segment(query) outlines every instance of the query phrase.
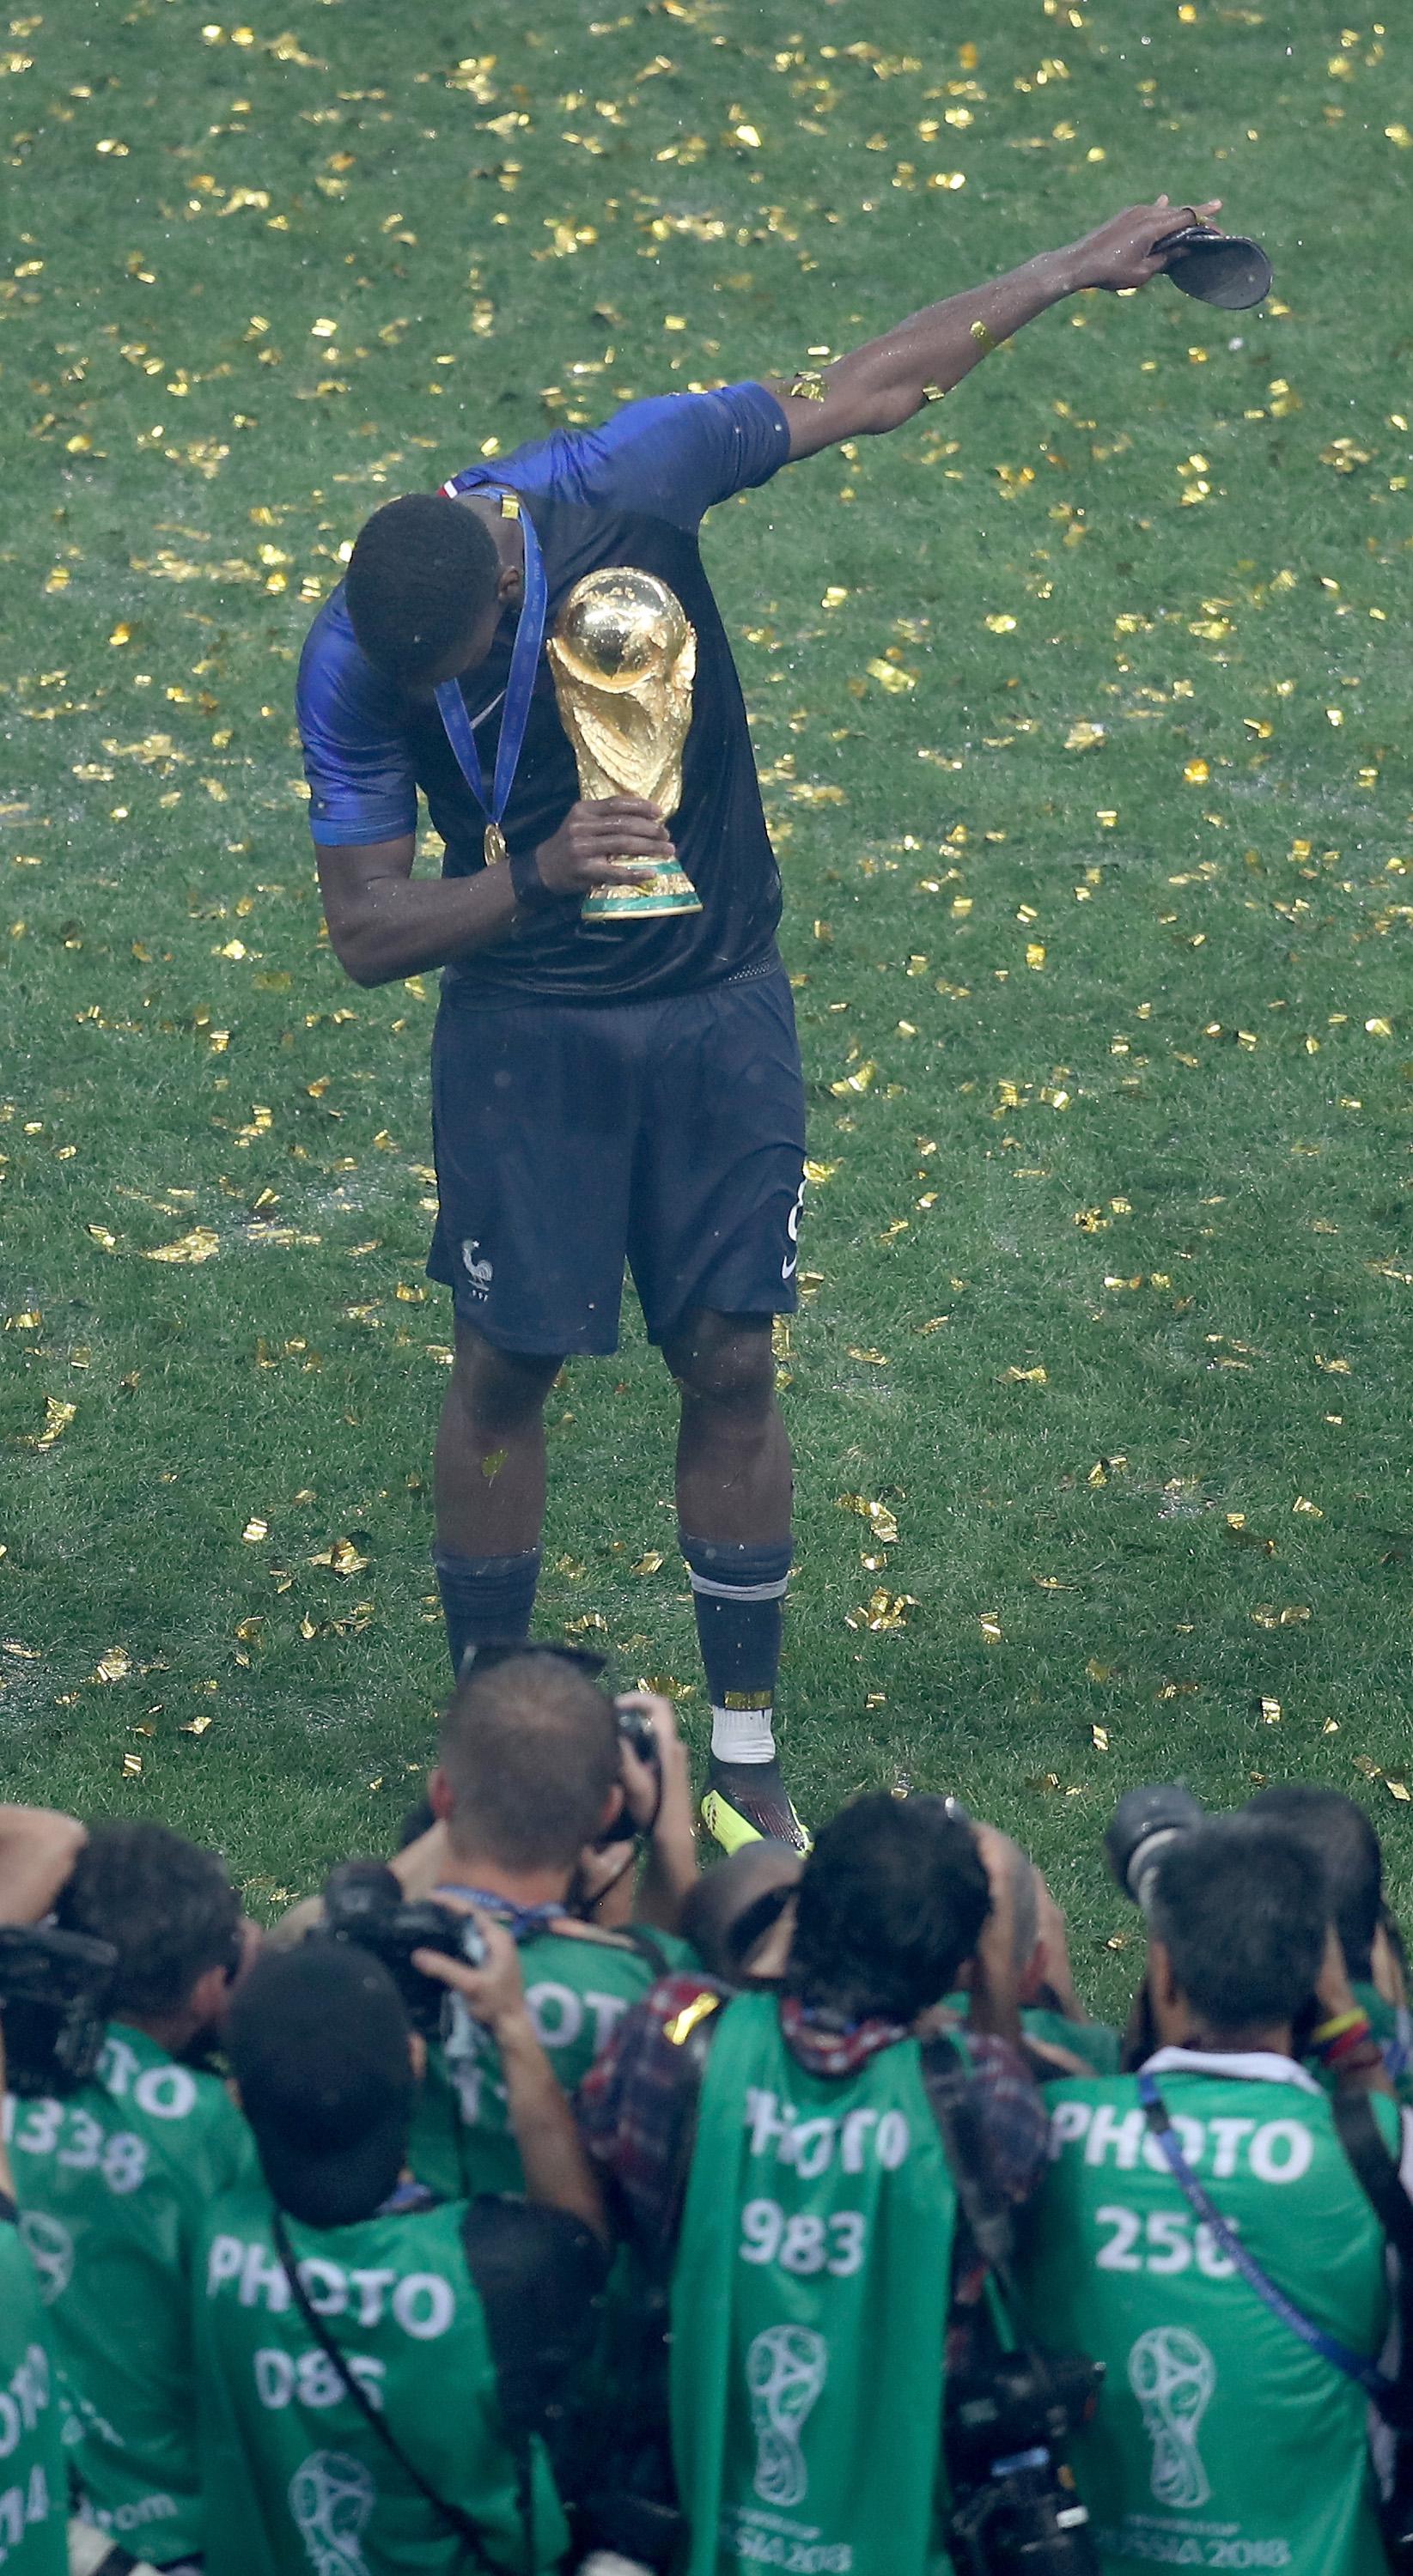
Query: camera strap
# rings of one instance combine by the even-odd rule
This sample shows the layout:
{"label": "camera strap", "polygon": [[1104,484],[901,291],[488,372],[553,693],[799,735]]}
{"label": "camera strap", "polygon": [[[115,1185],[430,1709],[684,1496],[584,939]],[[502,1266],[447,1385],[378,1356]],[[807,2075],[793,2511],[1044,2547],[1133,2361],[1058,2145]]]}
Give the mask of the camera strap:
{"label": "camera strap", "polygon": [[998,2287],[1013,2331],[1017,2331],[1022,2307],[1014,2275],[1014,2228],[1010,2207],[997,2182],[965,2059],[957,2044],[939,2033],[922,2044],[921,2063],[924,2089],[943,2144],[958,2205],[978,2254]]}
{"label": "camera strap", "polygon": [[298,2259],[289,2238],[283,2212],[276,2206],[271,2213],[273,2238],[300,2318],[330,2361],[346,2393],[384,2450],[394,2459],[417,2490],[459,2540],[475,2566],[493,2576],[495,2572],[473,2518],[441,2496],[403,2449],[381,2413],[351,2370],[327,2324],[313,2306],[298,2269]]}
{"label": "camera strap", "polygon": [[[1393,2430],[1405,2429],[1409,2419],[1409,2402],[1399,2381],[1389,2378],[1374,2362],[1359,2355],[1305,2315],[1267,2275],[1224,2218],[1185,2159],[1168,2110],[1154,2078],[1145,2072],[1138,2075],[1138,2094],[1164,2162],[1195,2215],[1206,2225],[1214,2243],[1264,2304],[1304,2344],[1361,2387]],[[1373,2195],[1357,2163],[1354,2170],[1372,2199]]]}

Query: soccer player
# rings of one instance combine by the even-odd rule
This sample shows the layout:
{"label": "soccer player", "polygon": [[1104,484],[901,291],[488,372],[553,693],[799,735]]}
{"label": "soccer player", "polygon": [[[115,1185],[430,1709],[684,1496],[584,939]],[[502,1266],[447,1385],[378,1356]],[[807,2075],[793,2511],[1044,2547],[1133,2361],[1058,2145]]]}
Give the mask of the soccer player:
{"label": "soccer player", "polygon": [[[1034,2218],[1029,2303],[1054,2348],[1085,2350],[1106,2365],[1096,2416],[1074,2445],[1074,2472],[1091,2513],[1106,2576],[1135,2576],[1157,2564],[1280,2567],[1294,2576],[1366,2576],[1384,2563],[1374,2514],[1365,2388],[1336,2365],[1332,2345],[1372,2365],[1382,2350],[1389,2314],[1384,2235],[1337,2134],[1332,2101],[1294,2054],[1293,2026],[1317,1993],[1324,2017],[1314,2033],[1340,2087],[1384,2095],[1369,2104],[1390,2155],[1413,2168],[1386,2072],[1328,1933],[1328,1892],[1302,1841],[1283,1821],[1251,1814],[1210,1819],[1171,1843],[1160,1864],[1151,1914],[1148,1991],[1161,2045],[1140,2072],[1051,2085],[1051,2166]],[[1315,2349],[1238,2271],[1232,2238],[1321,2339]],[[1191,2206],[1153,2129],[1170,2125],[1208,2211]]]}
{"label": "soccer player", "polygon": [[[755,1833],[806,1842],[778,1766],[772,1712],[791,1550],[789,1450],[774,1391],[770,1319],[794,1308],[804,1137],[803,1093],[789,989],[775,944],[782,892],[762,813],[739,682],[697,545],[706,509],[835,442],[894,429],[952,389],[986,352],[1071,293],[1143,287],[1164,265],[1156,245],[1196,214],[1159,198],[998,279],[921,311],[821,372],[633,403],[596,430],[566,430],[375,511],[306,641],[297,701],[323,899],[334,950],[353,980],[369,987],[437,966],[446,969],[432,1057],[439,1209],[428,1272],[453,1290],[457,1348],[437,1445],[437,1570],[454,1668],[472,1643],[525,1636],[536,1590],[545,1488],[544,1398],[566,1355],[614,1351],[625,1262],[681,1398],[676,1501],[713,1715],[707,1821],[729,1849]],[[632,796],[584,801],[540,642],[576,581],[603,566],[635,566],[669,584],[696,633],[696,676],[680,803],[670,817]],[[639,921],[581,919],[583,897],[674,853],[701,898],[699,912]],[[413,878],[418,788],[446,847],[440,882]]]}

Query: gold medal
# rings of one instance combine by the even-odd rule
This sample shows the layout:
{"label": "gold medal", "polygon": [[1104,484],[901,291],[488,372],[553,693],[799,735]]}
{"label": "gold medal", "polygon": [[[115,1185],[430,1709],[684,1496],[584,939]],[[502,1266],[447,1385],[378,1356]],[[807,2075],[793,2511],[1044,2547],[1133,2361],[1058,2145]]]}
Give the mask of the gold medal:
{"label": "gold medal", "polygon": [[492,866],[503,864],[508,858],[508,847],[500,826],[494,821],[488,821],[483,838],[483,855],[485,865]]}

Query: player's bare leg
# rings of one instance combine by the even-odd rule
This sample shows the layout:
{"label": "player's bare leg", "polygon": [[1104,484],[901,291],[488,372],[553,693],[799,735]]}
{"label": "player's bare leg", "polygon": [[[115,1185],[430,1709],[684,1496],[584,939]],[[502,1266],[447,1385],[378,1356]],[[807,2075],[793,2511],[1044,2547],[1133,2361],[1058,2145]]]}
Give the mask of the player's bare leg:
{"label": "player's bare leg", "polygon": [[539,1544],[545,1504],[544,1399],[562,1363],[558,1357],[506,1353],[458,1317],[452,1375],[438,1431],[435,1458],[436,1529],[435,1562],[454,1670],[458,1671],[468,1646],[479,1642],[524,1638],[528,1633],[539,1569]]}
{"label": "player's bare leg", "polygon": [[730,1848],[756,1831],[804,1848],[806,1841],[781,1777],[773,1733],[773,1706],[790,1557],[791,1467],[788,1441],[775,1390],[770,1316],[727,1316],[699,1310],[662,1347],[683,1400],[677,1460],[677,1498],[681,1544],[690,1569],[701,1649],[712,1703],[712,1754],[709,1792],[703,1811],[713,1832]]}

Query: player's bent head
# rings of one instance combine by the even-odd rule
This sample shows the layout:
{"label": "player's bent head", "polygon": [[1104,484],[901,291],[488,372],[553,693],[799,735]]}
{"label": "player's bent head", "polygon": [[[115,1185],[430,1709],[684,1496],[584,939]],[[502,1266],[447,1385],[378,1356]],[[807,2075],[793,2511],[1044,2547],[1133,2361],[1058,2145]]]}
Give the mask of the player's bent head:
{"label": "player's bent head", "polygon": [[366,1951],[316,1934],[288,1951],[262,1953],[232,2005],[225,2037],[229,2060],[271,2195],[288,2214],[316,2228],[351,2224],[371,2216],[395,2189],[403,2165],[415,2085],[414,2044],[405,2009],[387,1969]]}
{"label": "player's bent head", "polygon": [[1231,2035],[1282,2028],[1293,2023],[1310,2000],[1320,1971],[1330,1910],[1325,1876],[1310,1850],[1285,1825],[1238,1814],[1213,1817],[1172,1840],[1160,1861],[1150,1911],[1150,1932],[1166,1952],[1174,1986],[1208,2030]]}
{"label": "player's bent head", "polygon": [[621,1775],[619,1734],[613,1701],[583,1671],[550,1655],[510,1655],[478,1673],[474,1668],[457,1689],[444,1714],[433,1797],[460,1859],[489,1858],[505,1868],[570,1870],[607,1821]]}
{"label": "player's bent head", "polygon": [[991,1906],[988,1877],[971,1825],[948,1811],[945,1800],[926,1796],[901,1799],[882,1791],[864,1794],[846,1806],[821,1829],[801,1879],[785,1988],[806,2003],[856,2018],[878,2015],[907,2024],[950,1991],[963,1964],[972,1957]]}
{"label": "player's bent head", "polygon": [[1379,1926],[1382,1901],[1382,1858],[1378,1835],[1363,1807],[1341,1793],[1312,1783],[1295,1783],[1262,1790],[1248,1803],[1246,1812],[1264,1823],[1278,1824],[1307,1848],[1324,1868],[1332,1911],[1350,1978],[1368,1982],[1372,1975],[1372,1946]]}
{"label": "player's bent head", "polygon": [[95,1824],[61,1895],[57,1911],[62,1927],[110,1942],[119,1952],[109,2009],[119,2018],[156,2022],[181,2012],[212,1969],[234,1977],[241,1957],[241,1903],[221,1858],[154,1821]]}
{"label": "player's bent head", "polygon": [[358,534],[345,574],[345,599],[358,645],[378,670],[405,686],[450,676],[486,657],[499,614],[499,558],[488,528],[472,509],[446,495],[421,493],[396,498],[377,509]]}

